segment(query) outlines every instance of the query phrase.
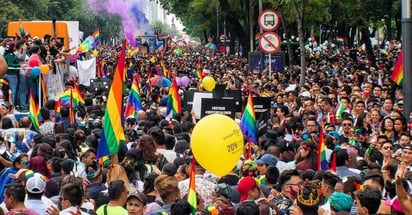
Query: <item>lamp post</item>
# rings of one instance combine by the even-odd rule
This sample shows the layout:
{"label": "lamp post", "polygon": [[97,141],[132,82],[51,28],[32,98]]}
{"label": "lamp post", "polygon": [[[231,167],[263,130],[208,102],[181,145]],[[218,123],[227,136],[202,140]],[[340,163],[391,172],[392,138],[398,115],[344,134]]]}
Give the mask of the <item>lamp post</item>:
{"label": "lamp post", "polygon": [[412,29],[411,8],[411,4],[410,0],[402,0],[402,21],[401,19],[402,27],[402,38],[403,60],[403,71],[404,75],[403,86],[404,108],[404,116],[408,116],[412,110],[412,97],[410,96],[412,92],[412,61],[410,60],[412,56],[412,46],[411,39]]}

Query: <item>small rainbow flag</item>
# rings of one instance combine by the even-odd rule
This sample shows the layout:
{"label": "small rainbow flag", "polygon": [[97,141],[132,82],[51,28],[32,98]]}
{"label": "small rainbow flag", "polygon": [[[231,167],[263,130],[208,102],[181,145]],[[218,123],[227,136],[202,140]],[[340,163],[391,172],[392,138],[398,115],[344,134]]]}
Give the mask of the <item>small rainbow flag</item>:
{"label": "small rainbow flag", "polygon": [[160,61],[163,72],[163,76],[166,77],[167,77],[167,73],[168,71],[165,66],[164,60],[162,58],[161,61]]}
{"label": "small rainbow flag", "polygon": [[130,90],[129,93],[127,105],[125,111],[125,116],[133,115],[134,113],[140,110],[144,110],[143,105],[142,107],[141,100],[139,91],[138,82],[136,76],[133,79],[132,85]]}
{"label": "small rainbow flag", "polygon": [[56,123],[59,122],[60,122],[61,118],[61,114],[60,112],[61,108],[61,104],[60,100],[58,100],[55,105],[55,107],[54,118]]}
{"label": "small rainbow flag", "polygon": [[35,102],[32,91],[30,91],[30,100],[29,115],[32,122],[32,124],[35,129],[35,130],[39,130],[39,125],[40,127],[39,120],[39,108],[37,104]]}
{"label": "small rainbow flag", "polygon": [[72,79],[74,87],[75,93],[76,94],[78,103],[79,103],[83,105],[85,104],[85,102],[81,92],[79,88],[78,87],[76,80],[73,77]]}
{"label": "small rainbow flag", "polygon": [[391,80],[395,82],[397,85],[402,86],[403,84],[403,51],[401,51],[395,64],[395,66],[391,76]]}
{"label": "small rainbow flag", "polygon": [[253,144],[257,144],[257,134],[256,119],[252,94],[251,90],[249,90],[249,94],[247,104],[245,108],[241,119],[240,126],[241,129],[243,134],[246,135]]}
{"label": "small rainbow flag", "polygon": [[73,104],[73,89],[71,89],[70,92],[70,98],[69,113],[69,118],[70,124],[73,124],[74,123],[74,119]]}
{"label": "small rainbow flag", "polygon": [[199,58],[198,62],[195,74],[195,77],[199,79],[203,79],[203,76],[201,68],[201,63]]}
{"label": "small rainbow flag", "polygon": [[162,76],[163,76],[163,74],[157,65],[154,65],[154,67],[157,73],[157,75]]}
{"label": "small rainbow flag", "polygon": [[192,215],[194,215],[196,214],[197,206],[196,187],[195,176],[195,159],[193,155],[191,163],[191,168],[189,186],[188,195],[187,200],[192,210]]}
{"label": "small rainbow flag", "polygon": [[325,143],[323,132],[323,129],[321,125],[320,129],[319,134],[320,132],[319,138],[318,153],[317,166],[317,170],[328,170],[328,163],[326,158]]}
{"label": "small rainbow flag", "polygon": [[144,91],[145,95],[149,96],[148,95],[152,92],[152,86],[150,78],[151,78],[151,72],[149,72],[148,76],[148,80],[147,80],[145,85],[144,87]]}
{"label": "small rainbow flag", "polygon": [[337,44],[341,45],[344,44],[345,38],[340,36],[337,36],[336,39]]}
{"label": "small rainbow flag", "polygon": [[180,97],[178,91],[178,89],[176,81],[176,77],[174,77],[171,87],[169,91],[168,99],[167,104],[167,110],[166,115],[169,115],[172,110],[173,114],[177,114],[182,112],[181,109]]}
{"label": "small rainbow flag", "polygon": [[100,36],[99,29],[96,29],[94,33],[93,32],[92,36],[94,40],[94,43],[93,44],[95,48],[100,42]]}

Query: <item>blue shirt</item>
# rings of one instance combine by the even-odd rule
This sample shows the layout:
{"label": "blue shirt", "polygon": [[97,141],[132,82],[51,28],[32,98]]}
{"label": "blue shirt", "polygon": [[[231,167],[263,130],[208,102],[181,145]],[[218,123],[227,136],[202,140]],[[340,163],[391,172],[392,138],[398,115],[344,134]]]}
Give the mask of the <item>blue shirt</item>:
{"label": "blue shirt", "polygon": [[38,213],[41,215],[47,215],[47,211],[48,205],[44,203],[44,202],[39,199],[29,199],[25,201],[25,204],[26,208],[30,208],[29,209]]}

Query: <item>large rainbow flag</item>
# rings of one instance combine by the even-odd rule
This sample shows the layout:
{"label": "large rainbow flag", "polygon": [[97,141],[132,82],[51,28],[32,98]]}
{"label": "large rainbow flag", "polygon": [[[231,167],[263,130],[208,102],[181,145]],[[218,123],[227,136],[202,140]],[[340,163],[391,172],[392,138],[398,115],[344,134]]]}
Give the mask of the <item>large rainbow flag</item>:
{"label": "large rainbow flag", "polygon": [[131,88],[129,92],[128,100],[127,104],[128,103],[125,110],[125,116],[133,115],[136,112],[140,110],[144,110],[143,106],[142,105],[139,90],[137,78],[138,77],[134,76]]}
{"label": "large rainbow flag", "polygon": [[325,149],[326,149],[322,125],[320,128],[320,133],[318,147],[318,153],[317,166],[317,170],[328,170],[328,163],[326,157],[326,153]]}
{"label": "large rainbow flag", "polygon": [[395,66],[391,76],[391,80],[395,82],[397,85],[402,86],[403,82],[403,51],[401,51],[395,64]]}
{"label": "large rainbow flag", "polygon": [[240,126],[241,129],[243,134],[246,135],[253,144],[257,144],[257,134],[256,119],[252,94],[251,90],[249,90],[249,94],[247,104],[245,108],[241,119]]}
{"label": "large rainbow flag", "polygon": [[32,91],[30,91],[30,97],[29,116],[32,122],[32,124],[35,129],[35,130],[39,130],[39,125],[40,127],[39,120],[39,108],[37,104],[35,102]]}
{"label": "large rainbow flag", "polygon": [[127,41],[124,39],[121,53],[118,62],[116,71],[115,71],[111,87],[108,95],[107,104],[103,120],[103,127],[100,142],[98,146],[97,155],[96,157],[99,158],[108,155],[112,155],[117,154],[121,145],[125,145],[125,140],[124,129],[122,124],[123,106],[123,95],[122,97],[123,89],[124,70],[125,64],[125,52]]}
{"label": "large rainbow flag", "polygon": [[171,87],[169,91],[168,99],[167,104],[167,110],[166,115],[169,115],[172,110],[173,114],[177,114],[182,112],[181,110],[180,95],[179,97],[178,89],[176,81],[176,77],[174,77]]}

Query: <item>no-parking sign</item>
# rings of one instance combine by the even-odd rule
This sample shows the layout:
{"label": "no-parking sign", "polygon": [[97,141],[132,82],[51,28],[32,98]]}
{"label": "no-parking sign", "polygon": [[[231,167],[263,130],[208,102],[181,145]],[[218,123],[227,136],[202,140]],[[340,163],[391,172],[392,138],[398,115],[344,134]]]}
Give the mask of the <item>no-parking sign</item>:
{"label": "no-parking sign", "polygon": [[267,54],[273,54],[280,50],[281,44],[281,40],[278,34],[274,32],[266,32],[262,34],[259,39],[259,46],[261,51]]}

